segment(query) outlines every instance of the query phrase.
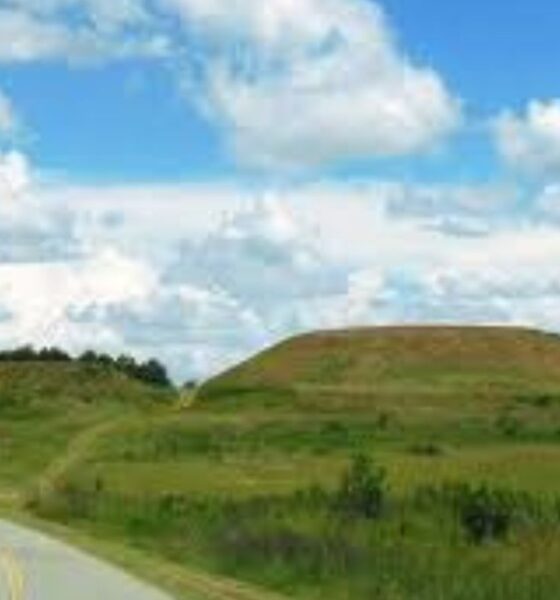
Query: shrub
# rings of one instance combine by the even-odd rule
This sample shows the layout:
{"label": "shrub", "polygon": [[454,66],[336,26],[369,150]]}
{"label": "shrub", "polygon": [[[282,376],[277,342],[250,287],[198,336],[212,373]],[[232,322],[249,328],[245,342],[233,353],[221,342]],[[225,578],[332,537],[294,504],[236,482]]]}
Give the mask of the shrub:
{"label": "shrub", "polygon": [[437,456],[441,456],[444,452],[442,447],[437,444],[433,442],[420,442],[412,444],[408,448],[408,452],[415,455],[433,457]]}
{"label": "shrub", "polygon": [[166,370],[164,366],[155,359],[151,359],[143,363],[137,362],[134,357],[126,355],[122,355],[115,359],[106,354],[99,354],[92,351],[87,351],[79,357],[78,361],[91,365],[97,365],[108,368],[112,368],[128,377],[138,380],[151,385],[165,387],[169,387],[172,385]]}
{"label": "shrub", "polygon": [[478,544],[488,541],[504,538],[510,529],[513,515],[513,506],[509,494],[491,489],[484,485],[477,488],[471,488],[465,485],[457,491],[457,507],[461,524],[471,541]]}
{"label": "shrub", "polygon": [[534,393],[522,394],[516,397],[517,401],[522,404],[527,404],[532,406],[536,408],[548,408],[553,405],[558,404],[560,397],[557,393],[544,393]]}
{"label": "shrub", "polygon": [[383,469],[376,468],[368,457],[363,455],[358,455],[354,460],[350,468],[344,475],[339,489],[336,495],[335,506],[337,511],[347,516],[371,519],[377,519],[382,512],[385,494],[385,473]]}
{"label": "shrub", "polygon": [[377,418],[377,427],[381,430],[386,430],[389,426],[392,420],[391,414],[385,411],[381,411],[383,412],[380,412]]}
{"label": "shrub", "polygon": [[165,367],[155,359],[151,359],[146,362],[136,365],[136,368],[132,372],[132,376],[143,382],[153,385],[167,387],[171,385],[171,383],[168,377]]}
{"label": "shrub", "polygon": [[514,437],[521,433],[523,427],[523,423],[516,417],[509,413],[505,413],[499,417],[496,421],[496,426],[501,433],[507,437]]}
{"label": "shrub", "polygon": [[54,347],[43,348],[39,350],[35,350],[32,346],[24,346],[11,350],[5,350],[0,352],[0,361],[5,362],[68,362],[72,360],[70,356],[64,351],[58,348]]}

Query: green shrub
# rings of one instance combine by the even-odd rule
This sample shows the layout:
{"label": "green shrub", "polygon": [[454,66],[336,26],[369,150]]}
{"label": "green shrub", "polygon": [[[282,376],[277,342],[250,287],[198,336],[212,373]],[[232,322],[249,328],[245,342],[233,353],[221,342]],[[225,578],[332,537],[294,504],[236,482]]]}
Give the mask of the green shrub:
{"label": "green shrub", "polygon": [[335,499],[335,506],[337,511],[349,517],[354,517],[372,519],[378,518],[381,514],[385,497],[385,471],[374,466],[371,460],[367,456],[358,455],[354,460],[350,468],[344,475]]}
{"label": "green shrub", "polygon": [[499,417],[496,421],[496,427],[501,433],[507,437],[514,437],[521,433],[523,426],[522,421],[518,418],[508,413],[505,413]]}
{"label": "green shrub", "polygon": [[503,492],[491,489],[484,485],[477,488],[465,486],[458,489],[456,500],[461,525],[471,541],[478,544],[485,542],[504,538],[510,529],[513,517],[514,508],[510,495]]}
{"label": "green shrub", "polygon": [[408,452],[415,455],[433,457],[437,456],[441,456],[444,452],[442,447],[437,444],[433,442],[422,442],[418,443],[414,443],[408,447]]}

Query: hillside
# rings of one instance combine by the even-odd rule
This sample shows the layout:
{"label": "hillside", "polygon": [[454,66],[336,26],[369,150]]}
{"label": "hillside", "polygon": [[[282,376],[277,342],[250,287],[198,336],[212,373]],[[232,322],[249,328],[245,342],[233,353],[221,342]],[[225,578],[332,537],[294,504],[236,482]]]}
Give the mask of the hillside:
{"label": "hillside", "polygon": [[77,362],[21,361],[14,362],[2,361],[0,365],[0,499],[21,491],[58,455],[63,451],[71,439],[83,430],[125,415],[154,410],[158,406],[168,404],[172,397],[171,391],[145,385],[107,367]]}
{"label": "hillside", "polygon": [[[367,406],[365,399],[397,398],[399,403],[408,398],[434,398],[443,396],[470,399],[541,393],[551,395],[560,394],[560,337],[532,330],[511,328],[427,327],[387,327],[314,333],[288,340],[207,383],[199,395],[208,404],[220,401],[221,408],[226,408],[228,399],[238,407],[243,396],[246,400],[243,405],[257,404],[265,392],[270,406],[270,398],[276,394],[278,405],[291,400],[302,405],[308,404],[317,409],[332,407],[332,397],[346,396],[349,404]],[[311,396],[321,396],[317,403],[307,402]]]}
{"label": "hillside", "polygon": [[[150,385],[139,380],[137,370],[127,373],[122,371],[123,362],[112,362],[104,355],[95,356],[91,353],[87,360],[77,360],[63,355],[49,361],[43,353],[35,353],[36,360],[28,360],[29,351],[0,352],[0,515],[54,535],[101,556],[160,586],[182,600],[213,600],[217,598],[245,600],[278,600],[279,596],[184,565],[180,566],[164,560],[155,542],[144,553],[135,548],[135,540],[119,528],[128,526],[124,515],[118,518],[111,536],[104,530],[96,530],[83,535],[83,523],[72,523],[71,513],[54,520],[45,508],[52,500],[61,511],[57,498],[65,499],[64,493],[71,494],[73,506],[88,497],[72,484],[72,476],[78,473],[81,478],[105,478],[113,465],[112,461],[98,475],[88,462],[105,443],[117,443],[129,429],[144,428],[148,431],[177,418],[178,399],[176,390],[166,385]],[[132,481],[125,469],[120,481],[125,488]],[[187,464],[178,470],[182,479],[190,471]],[[126,499],[134,510],[134,488]],[[144,486],[154,478],[151,473],[140,480]],[[100,501],[105,497],[98,488],[94,500]],[[163,493],[165,488],[158,486],[158,493]],[[82,520],[88,515],[81,510]],[[18,360],[8,359],[13,354]]]}
{"label": "hillside", "polygon": [[[398,598],[405,600],[548,600],[558,595],[560,577],[560,339],[553,335],[522,329],[426,327],[403,327],[321,332],[288,340],[206,383],[189,401],[167,404],[169,395],[100,366],[84,364],[0,364],[0,397],[7,399],[0,414],[0,432],[10,441],[2,450],[9,459],[0,463],[0,485],[27,490],[30,482],[40,483],[26,499],[27,512],[93,539],[143,551],[159,583],[182,599],[209,598],[251,600],[281,597],[302,600],[364,600]],[[130,567],[143,575],[151,575],[141,561],[132,560]]]}

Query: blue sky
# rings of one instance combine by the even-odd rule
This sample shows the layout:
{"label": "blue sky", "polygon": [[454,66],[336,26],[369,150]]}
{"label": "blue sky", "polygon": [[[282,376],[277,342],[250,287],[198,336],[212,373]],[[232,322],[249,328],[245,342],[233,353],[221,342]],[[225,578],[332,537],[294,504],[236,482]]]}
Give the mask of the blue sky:
{"label": "blue sky", "polygon": [[523,107],[529,98],[549,97],[557,92],[558,87],[553,74],[557,67],[556,57],[558,49],[557,28],[560,17],[560,6],[552,0],[512,0],[508,2],[485,2],[481,0],[442,2],[415,0],[382,0],[398,29],[398,33],[405,46],[412,55],[435,66],[472,106],[473,110],[487,116],[507,105],[513,108]]}
{"label": "blue sky", "polygon": [[[77,65],[69,67],[66,61],[4,63],[0,71],[4,89],[14,100],[32,132],[25,147],[47,169],[64,172],[68,178],[91,181],[160,181],[235,176],[235,164],[225,148],[218,127],[185,99],[177,85],[172,62],[149,58],[140,60],[136,58],[97,65]],[[558,49],[557,28],[560,18],[560,7],[550,0],[508,2],[507,11],[503,4],[480,1],[444,3],[418,0],[382,0],[382,4],[401,45],[414,60],[437,70],[464,102],[471,118],[470,129],[453,140],[456,152],[435,158],[377,162],[364,157],[333,171],[337,174],[369,171],[421,178],[447,176],[489,176],[498,168],[487,142],[477,129],[504,107],[520,110],[530,98],[552,98],[557,90],[554,74]],[[478,153],[464,165],[462,153],[473,149]]]}
{"label": "blue sky", "polygon": [[500,2],[391,0],[0,0],[0,345],[57,343],[77,352],[92,345],[111,351],[162,356],[177,377],[206,375],[290,334],[315,328],[399,322],[517,323],[560,330],[560,209],[560,98],[557,73],[559,6],[550,0]]}

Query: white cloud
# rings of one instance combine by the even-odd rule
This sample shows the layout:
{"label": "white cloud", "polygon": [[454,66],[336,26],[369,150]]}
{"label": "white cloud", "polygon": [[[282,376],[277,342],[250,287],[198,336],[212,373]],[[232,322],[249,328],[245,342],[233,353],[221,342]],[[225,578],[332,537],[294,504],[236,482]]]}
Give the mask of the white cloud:
{"label": "white cloud", "polygon": [[[134,28],[127,27],[134,17],[134,13],[128,11],[129,4],[120,2],[121,10],[111,13],[106,2],[99,2],[86,4],[69,0],[65,2],[56,0],[52,2],[40,3],[31,3],[20,1],[8,2],[6,7],[0,6],[0,62],[21,62],[59,60],[65,60],[76,63],[137,56],[158,57],[167,56],[169,52],[169,42],[165,34],[154,30],[150,26]],[[72,18],[68,17],[64,10],[75,8]],[[76,20],[77,15],[82,17]]]}
{"label": "white cloud", "polygon": [[556,183],[552,183],[544,186],[537,196],[535,203],[537,211],[548,220],[552,220],[556,222],[560,221],[560,184]]}
{"label": "white cloud", "polygon": [[560,176],[560,98],[548,101],[541,101],[535,100],[530,102],[524,114],[518,115],[511,112],[506,112],[497,119],[495,125],[495,130],[498,148],[504,160],[512,167],[531,174],[554,178]]}
{"label": "white cloud", "polygon": [[435,71],[415,65],[398,47],[381,9],[377,4],[362,0],[239,0],[161,0],[180,12],[190,33],[201,37],[206,42],[206,88],[202,93],[202,101],[208,114],[223,124],[240,161],[264,168],[317,166],[356,158],[398,156],[425,151],[456,127],[460,119],[460,106]]}
{"label": "white cloud", "polygon": [[[0,63],[63,60],[80,64],[134,56],[168,58],[173,65],[184,61],[180,77],[190,99],[222,129],[237,158],[244,163],[266,169],[315,167],[360,158],[401,156],[429,150],[458,126],[461,118],[460,104],[434,69],[417,65],[401,50],[378,3],[365,0],[157,0],[5,0],[0,3]],[[182,34],[172,19],[180,18],[184,26]],[[198,73],[194,79],[186,73]]]}
{"label": "white cloud", "polygon": [[[505,192],[448,186],[404,186],[392,183],[322,183],[286,188],[265,200],[255,202],[255,194],[233,184],[217,186],[169,186],[91,189],[54,186],[47,190],[34,186],[16,202],[0,204],[0,335],[4,345],[27,342],[59,344],[78,351],[91,344],[113,352],[130,351],[140,356],[159,355],[178,378],[212,373],[286,336],[309,329],[400,322],[525,323],[560,330],[560,270],[557,265],[560,244],[557,226],[529,219],[508,219],[498,216]],[[460,235],[434,225],[432,213],[439,214],[447,197],[452,215],[460,219],[490,212],[487,229],[476,237]]]}
{"label": "white cloud", "polygon": [[16,151],[12,151],[4,155],[0,154],[0,205],[7,200],[11,200],[20,196],[29,188],[31,181],[30,165],[26,156]]}
{"label": "white cloud", "polygon": [[[0,306],[12,317],[0,323],[0,333],[4,344],[30,343],[43,344],[58,344],[73,350],[82,350],[95,340],[95,344],[109,348],[123,348],[123,342],[118,332],[104,323],[104,314],[112,307],[143,298],[153,290],[154,282],[151,270],[140,262],[106,249],[77,261],[18,265],[12,264],[0,265]],[[83,320],[76,317],[89,311],[97,315],[96,319]]]}
{"label": "white cloud", "polygon": [[224,289],[244,304],[249,302],[255,306],[268,306],[271,302],[281,304],[282,297],[287,300],[327,294],[337,283],[336,273],[331,266],[326,269],[318,247],[319,240],[301,233],[306,230],[303,225],[296,223],[290,212],[285,209],[279,201],[265,200],[229,218],[200,243],[183,242],[180,247],[179,255],[167,274],[168,280],[174,282],[193,282],[207,289]]}
{"label": "white cloud", "polygon": [[12,151],[4,156],[0,155],[0,264],[25,263],[45,263],[64,260],[71,260],[82,253],[82,245],[78,240],[75,229],[75,218],[68,208],[61,205],[44,205],[34,193],[33,179],[31,166],[26,156],[16,151]]}
{"label": "white cloud", "polygon": [[25,10],[33,14],[43,16],[50,16],[71,11],[78,12],[85,20],[90,22],[97,30],[113,30],[128,26],[142,24],[149,20],[149,14],[146,4],[143,0],[4,0],[6,4]]}

